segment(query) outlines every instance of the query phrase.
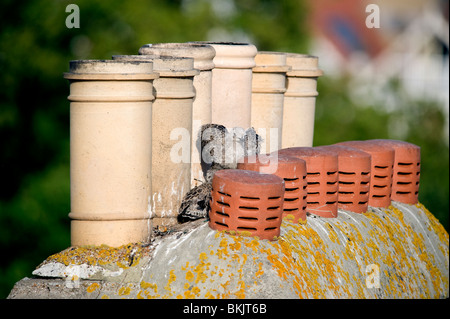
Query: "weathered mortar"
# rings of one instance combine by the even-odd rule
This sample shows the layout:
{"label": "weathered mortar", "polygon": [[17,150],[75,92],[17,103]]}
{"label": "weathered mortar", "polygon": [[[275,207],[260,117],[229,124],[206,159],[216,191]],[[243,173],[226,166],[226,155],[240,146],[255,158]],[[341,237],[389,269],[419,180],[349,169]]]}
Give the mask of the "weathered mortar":
{"label": "weathered mortar", "polygon": [[[33,272],[37,277],[33,279],[26,278],[16,284],[8,298],[449,298],[449,257],[448,234],[435,217],[420,204],[414,205],[393,202],[389,209],[369,207],[368,213],[360,214],[339,210],[338,217],[333,219],[309,216],[306,224],[294,224],[284,219],[280,236],[277,241],[258,240],[252,237],[236,236],[211,230],[204,221],[197,221],[164,236],[158,237],[148,247],[136,244],[119,248],[93,247],[68,249],[50,257]],[[369,288],[365,281],[373,276],[366,270],[371,264],[379,267],[380,288]],[[96,267],[91,275],[88,271],[74,271],[76,267]],[[44,281],[38,277],[64,278]]]}

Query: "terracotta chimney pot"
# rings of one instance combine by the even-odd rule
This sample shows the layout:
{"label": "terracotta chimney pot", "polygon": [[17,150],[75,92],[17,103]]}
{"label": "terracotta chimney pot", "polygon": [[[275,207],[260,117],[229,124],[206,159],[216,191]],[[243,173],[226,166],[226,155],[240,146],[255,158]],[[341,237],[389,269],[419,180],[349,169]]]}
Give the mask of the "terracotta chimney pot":
{"label": "terracotta chimney pot", "polygon": [[391,202],[392,176],[395,152],[393,148],[381,144],[381,143],[365,141],[348,141],[339,143],[334,145],[342,145],[356,148],[370,154],[371,156],[371,169],[369,206],[386,208],[390,206]]}
{"label": "terracotta chimney pot", "polygon": [[414,204],[418,203],[418,199],[420,176],[420,164],[421,162],[420,147],[416,145],[406,142],[397,140],[378,139],[369,141],[374,142],[393,148],[395,152],[395,157],[393,171],[392,189],[391,194],[391,199],[400,202],[410,204]]}
{"label": "terracotta chimney pot", "polygon": [[371,162],[371,155],[367,153],[354,148],[338,145],[328,145],[317,147],[323,149],[330,150],[338,154],[338,165],[339,169],[338,184],[338,208],[359,213],[363,213],[367,211],[369,198]]}
{"label": "terracotta chimney pot", "polygon": [[288,219],[295,223],[302,223],[306,222],[306,200],[307,196],[306,189],[306,162],[300,158],[283,155],[272,154],[263,156],[259,155],[246,157],[236,166],[240,169],[255,171],[262,173],[273,174],[278,176],[284,180],[285,186],[283,213],[283,217]]}
{"label": "terracotta chimney pot", "polygon": [[277,154],[297,157],[305,160],[307,173],[307,203],[306,212],[323,217],[330,218],[337,217],[338,191],[338,155],[334,152],[313,147],[294,147],[279,150]]}
{"label": "terracotta chimney pot", "polygon": [[282,218],[283,208],[284,182],[280,177],[269,174],[263,174],[252,171],[236,169],[229,169],[216,172],[213,178],[212,187],[212,194],[209,226],[213,229],[221,231],[234,231],[239,232],[244,235],[257,236],[262,239],[274,240],[276,236],[280,236],[280,230]]}

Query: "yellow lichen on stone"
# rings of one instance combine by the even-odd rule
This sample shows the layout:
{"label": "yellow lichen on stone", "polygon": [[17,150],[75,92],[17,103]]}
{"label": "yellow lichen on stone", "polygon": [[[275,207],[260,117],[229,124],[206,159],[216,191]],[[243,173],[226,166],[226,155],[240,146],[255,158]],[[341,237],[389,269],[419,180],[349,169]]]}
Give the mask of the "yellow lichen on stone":
{"label": "yellow lichen on stone", "polygon": [[[430,222],[430,226],[434,232],[435,233],[437,234],[439,238],[442,243],[448,243],[449,241],[449,235],[447,231],[446,231],[444,227],[431,212],[422,205],[424,204],[419,203],[415,205],[417,207],[426,214]],[[448,252],[447,255],[448,257]]]}
{"label": "yellow lichen on stone", "polygon": [[158,289],[157,285],[155,284],[150,283],[143,281],[141,281],[140,284],[140,288],[144,290],[151,289],[153,289],[154,293],[157,293]]}
{"label": "yellow lichen on stone", "polygon": [[334,229],[331,225],[330,223],[326,223],[326,224],[328,228],[329,232],[328,236],[329,235],[330,240],[332,240],[332,242],[337,243],[339,242],[338,239],[337,235]]}
{"label": "yellow lichen on stone", "polygon": [[171,270],[170,270],[169,274],[169,278],[167,284],[164,288],[165,290],[170,291],[172,290],[171,287],[170,287],[173,282],[176,281],[176,276],[173,269]]}
{"label": "yellow lichen on stone", "polygon": [[92,293],[93,292],[101,286],[97,283],[95,282],[93,283],[89,286],[88,286],[86,290],[88,293]]}
{"label": "yellow lichen on stone", "polygon": [[185,276],[186,280],[188,280],[190,283],[194,278],[194,274],[190,271],[189,270],[186,274],[186,278]]}
{"label": "yellow lichen on stone", "polygon": [[129,295],[131,291],[131,289],[128,285],[127,287],[121,287],[118,292],[119,297],[120,296]]}
{"label": "yellow lichen on stone", "polygon": [[[287,290],[301,298],[374,298],[386,296],[394,298],[438,297],[448,289],[448,276],[440,273],[437,263],[429,249],[426,235],[414,230],[410,225],[411,217],[394,206],[387,209],[378,208],[363,214],[352,215],[348,213],[349,218],[335,219],[318,219],[307,224],[293,223],[287,217],[283,221],[281,235],[274,241],[262,240],[237,232],[216,232],[213,242],[195,255],[188,255],[188,260],[179,262],[174,269],[168,269],[165,273],[168,279],[164,294],[158,298],[252,298],[268,278],[276,283],[278,289]],[[382,283],[380,288],[371,289],[367,288],[368,265],[378,266]],[[151,284],[142,282],[138,298],[156,298],[146,290],[152,288]],[[448,238],[448,234],[442,233],[440,239]],[[427,226],[433,230],[432,222]],[[419,212],[423,218],[426,213]]]}
{"label": "yellow lichen on stone", "polygon": [[110,247],[105,245],[97,246],[84,246],[70,247],[58,253],[51,255],[43,263],[54,262],[58,262],[66,265],[64,266],[86,264],[93,266],[99,265],[102,266],[109,264],[115,264],[122,268],[127,268],[138,263],[142,255],[149,252],[148,248],[144,249],[140,243],[133,244],[129,244],[118,247]]}
{"label": "yellow lichen on stone", "polygon": [[258,265],[258,269],[255,274],[255,277],[258,278],[264,274],[264,271],[262,269],[262,264],[263,266],[262,262],[259,262]]}
{"label": "yellow lichen on stone", "polygon": [[245,291],[246,287],[245,282],[241,280],[238,283],[239,290],[235,293],[235,296],[239,299],[245,299]]}

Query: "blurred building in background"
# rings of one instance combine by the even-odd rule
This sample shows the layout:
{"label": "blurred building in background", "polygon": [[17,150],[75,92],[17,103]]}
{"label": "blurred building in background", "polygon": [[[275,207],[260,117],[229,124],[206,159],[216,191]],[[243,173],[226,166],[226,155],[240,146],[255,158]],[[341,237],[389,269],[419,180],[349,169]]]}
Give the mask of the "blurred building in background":
{"label": "blurred building in background", "polygon": [[[355,99],[370,98],[382,101],[388,110],[395,107],[396,98],[388,95],[386,88],[393,79],[398,80],[406,94],[417,99],[433,99],[441,105],[446,116],[446,139],[448,145],[449,81],[449,0],[365,0],[361,1],[345,0],[309,0],[311,10],[308,23],[313,34],[310,53],[319,56],[321,67],[327,75],[338,76],[347,74],[352,77],[354,86],[352,92]],[[372,4],[378,5],[379,12],[379,28],[371,28],[366,25],[366,19],[373,13],[368,6]]]}

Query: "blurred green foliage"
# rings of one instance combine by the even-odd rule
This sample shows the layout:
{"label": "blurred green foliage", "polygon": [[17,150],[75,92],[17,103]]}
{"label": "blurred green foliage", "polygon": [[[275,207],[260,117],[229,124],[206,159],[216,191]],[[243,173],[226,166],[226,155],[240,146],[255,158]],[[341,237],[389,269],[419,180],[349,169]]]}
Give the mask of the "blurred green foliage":
{"label": "blurred green foliage", "polygon": [[[249,40],[261,50],[308,52],[308,32],[304,23],[308,10],[303,1],[293,0],[278,1],[273,0],[223,1],[202,0],[130,1],[74,1],[80,8],[80,29],[67,29],[65,7],[73,1],[56,0],[33,0],[21,1],[3,0],[0,5],[0,234],[0,298],[6,297],[15,282],[26,276],[30,276],[33,269],[49,255],[67,248],[70,244],[69,221],[67,215],[70,210],[69,152],[69,121],[68,84],[61,76],[67,70],[70,59],[108,59],[115,54],[136,54],[141,45],[148,43],[206,40],[213,36],[222,36],[230,40]],[[353,102],[348,93],[348,81],[323,77],[319,81],[315,135],[315,145],[328,144],[350,139],[391,138],[389,125],[395,124],[395,119],[411,127],[405,139],[422,147],[422,170],[420,200],[448,227],[448,146],[442,141],[443,115],[438,106],[428,101],[413,101],[403,98],[398,101],[398,108],[389,113],[369,101]]]}

